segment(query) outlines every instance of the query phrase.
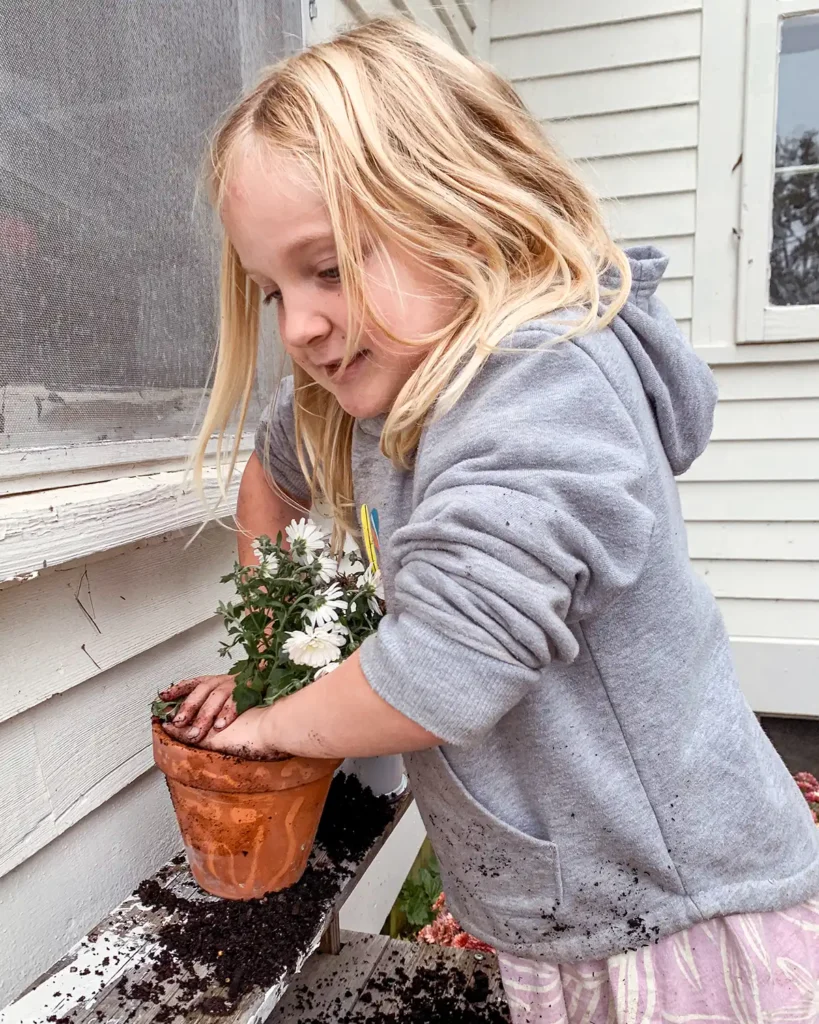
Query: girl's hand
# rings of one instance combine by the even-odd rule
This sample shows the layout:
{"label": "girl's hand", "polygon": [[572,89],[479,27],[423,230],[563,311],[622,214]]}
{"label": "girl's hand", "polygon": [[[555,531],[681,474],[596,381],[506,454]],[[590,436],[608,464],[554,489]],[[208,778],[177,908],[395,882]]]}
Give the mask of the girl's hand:
{"label": "girl's hand", "polygon": [[248,758],[267,759],[282,753],[271,749],[265,728],[271,708],[263,707],[255,707],[244,712],[230,725],[218,731],[212,730],[194,745],[217,752]]}
{"label": "girl's hand", "polygon": [[185,743],[195,743],[206,737],[213,729],[218,732],[226,728],[237,718],[237,711],[232,696],[235,685],[235,677],[228,675],[211,675],[181,681],[160,694],[162,700],[175,700],[186,697],[171,722],[165,723],[162,727],[174,738]]}

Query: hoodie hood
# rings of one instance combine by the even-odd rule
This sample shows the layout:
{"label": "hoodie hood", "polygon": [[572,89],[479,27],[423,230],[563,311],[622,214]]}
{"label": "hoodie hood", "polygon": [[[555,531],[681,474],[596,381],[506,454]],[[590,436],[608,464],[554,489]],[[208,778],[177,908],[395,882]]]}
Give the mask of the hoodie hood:
{"label": "hoodie hood", "polygon": [[[632,284],[629,299],[610,326],[628,353],[637,371],[652,408],[666,456],[675,475],[685,473],[704,450],[711,435],[717,395],[716,383],[708,366],[696,355],[663,302],[655,294],[668,264],[668,258],[654,246],[642,246],[625,250],[632,272]],[[616,272],[608,272],[600,281],[606,287],[616,287],[619,277]]]}

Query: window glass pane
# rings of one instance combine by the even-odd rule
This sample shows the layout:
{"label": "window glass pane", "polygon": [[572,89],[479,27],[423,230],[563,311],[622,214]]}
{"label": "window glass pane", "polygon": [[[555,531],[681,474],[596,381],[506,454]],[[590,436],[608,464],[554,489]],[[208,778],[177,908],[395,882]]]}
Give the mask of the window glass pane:
{"label": "window glass pane", "polygon": [[819,304],[819,171],[789,171],[777,173],[774,188],[773,231],[771,262],[770,300],[775,305],[806,305]]}
{"label": "window glass pane", "polygon": [[776,157],[777,169],[774,182],[772,243],[770,265],[770,302],[775,305],[819,305],[819,173],[811,168],[819,166],[819,24],[819,14],[787,19],[783,20],[779,71]]}
{"label": "window glass pane", "polygon": [[779,72],[777,128],[777,166],[793,166],[819,163],[819,29],[819,15],[783,19]]}
{"label": "window glass pane", "polygon": [[216,331],[217,222],[196,190],[208,135],[218,117],[253,77],[255,69],[282,53],[282,27],[269,0],[114,0],[80,4],[63,0],[14,0],[0,9],[0,448],[190,434],[209,374]]}

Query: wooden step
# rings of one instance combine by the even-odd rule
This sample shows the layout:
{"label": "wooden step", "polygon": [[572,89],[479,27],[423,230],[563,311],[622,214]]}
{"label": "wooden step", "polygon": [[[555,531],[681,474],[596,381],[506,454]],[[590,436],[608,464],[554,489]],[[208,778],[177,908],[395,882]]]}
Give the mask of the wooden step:
{"label": "wooden step", "polygon": [[391,940],[387,936],[342,932],[342,948],[338,955],[321,953],[311,958],[268,1020],[267,1024],[354,1024],[378,1018],[397,1022],[421,1020],[434,1024],[431,1015],[418,1016],[431,1004],[418,999],[417,989],[426,972],[443,973],[447,976],[446,1007],[441,999],[433,1011],[436,1020],[457,1022],[459,1013],[464,1013],[463,1019],[497,1024],[509,1018],[495,955],[420,943]]}

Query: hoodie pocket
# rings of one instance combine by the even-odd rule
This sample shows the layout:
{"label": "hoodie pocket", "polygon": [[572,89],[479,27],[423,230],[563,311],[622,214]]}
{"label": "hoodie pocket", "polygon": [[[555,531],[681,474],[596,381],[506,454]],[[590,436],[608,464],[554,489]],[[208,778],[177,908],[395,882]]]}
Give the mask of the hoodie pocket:
{"label": "hoodie pocket", "polygon": [[527,946],[543,941],[544,935],[554,930],[555,920],[563,896],[558,851],[555,844],[526,834],[504,822],[480,804],[467,790],[455,774],[442,750],[435,748],[409,755],[405,758],[415,797],[440,864],[448,906],[463,928],[500,947]]}

